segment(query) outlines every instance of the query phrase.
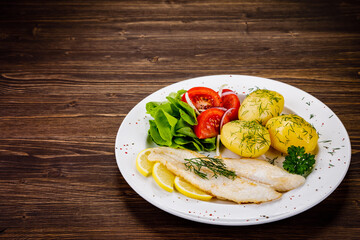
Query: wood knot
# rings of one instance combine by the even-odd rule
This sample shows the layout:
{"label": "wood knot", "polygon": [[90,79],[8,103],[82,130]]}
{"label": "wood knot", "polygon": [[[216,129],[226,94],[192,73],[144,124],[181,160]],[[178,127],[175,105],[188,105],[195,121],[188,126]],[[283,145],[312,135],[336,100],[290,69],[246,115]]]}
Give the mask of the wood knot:
{"label": "wood knot", "polygon": [[19,181],[20,184],[26,184],[28,182],[23,178],[22,177]]}
{"label": "wood knot", "polygon": [[76,107],[77,106],[77,102],[76,101],[72,101],[66,105],[68,106],[66,107]]}
{"label": "wood knot", "polygon": [[118,32],[119,35],[124,36],[127,32],[126,31],[122,29],[122,30]]}
{"label": "wood knot", "polygon": [[52,169],[54,170],[49,170],[47,174],[47,177],[50,178],[56,178],[61,176],[61,171],[58,169]]}
{"label": "wood knot", "polygon": [[153,63],[157,63],[159,59],[159,56],[157,56],[153,57],[151,59],[151,57],[147,59],[149,62]]}
{"label": "wood knot", "polygon": [[118,95],[115,93],[107,93],[106,96],[110,98],[114,98]]}

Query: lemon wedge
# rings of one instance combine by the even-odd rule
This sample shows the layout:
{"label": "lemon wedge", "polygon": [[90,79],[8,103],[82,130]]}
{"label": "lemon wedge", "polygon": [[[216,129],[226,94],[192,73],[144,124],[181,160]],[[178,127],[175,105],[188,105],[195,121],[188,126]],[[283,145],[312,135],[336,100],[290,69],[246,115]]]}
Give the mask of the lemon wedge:
{"label": "lemon wedge", "polygon": [[164,165],[159,162],[156,162],[153,167],[152,174],[153,177],[156,182],[160,187],[169,192],[173,192],[174,188],[174,183],[175,175],[167,169]]}
{"label": "lemon wedge", "polygon": [[148,156],[150,153],[151,148],[147,148],[147,149],[142,150],[138,155],[136,159],[136,167],[139,172],[146,177],[152,172],[153,167],[155,163],[148,160]]}
{"label": "lemon wedge", "polygon": [[175,187],[179,192],[188,197],[200,200],[207,201],[211,199],[212,197],[212,196],[206,193],[187,182],[180,178],[181,177],[176,176],[174,182]]}

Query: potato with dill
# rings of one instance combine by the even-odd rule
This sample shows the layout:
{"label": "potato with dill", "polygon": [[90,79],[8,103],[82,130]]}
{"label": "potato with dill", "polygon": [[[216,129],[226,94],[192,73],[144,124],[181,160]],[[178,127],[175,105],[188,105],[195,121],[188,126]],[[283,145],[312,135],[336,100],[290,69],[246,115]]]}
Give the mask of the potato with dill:
{"label": "potato with dill", "polygon": [[239,110],[238,115],[239,120],[256,121],[263,125],[265,125],[270,118],[278,116],[282,111],[284,107],[284,99],[282,95],[274,91],[263,89],[259,89],[249,94],[247,97],[246,97],[241,105]]}
{"label": "potato with dill", "polygon": [[243,157],[257,157],[265,153],[269,149],[271,142],[269,133],[267,129],[256,121],[251,121],[237,120],[225,124],[222,129],[221,134],[221,141],[224,146],[233,152]]}
{"label": "potato with dill", "polygon": [[301,117],[294,114],[289,114],[287,115],[283,115],[276,117],[272,118],[267,122],[266,127],[269,131],[271,140],[272,147],[283,153],[287,153],[288,148],[293,145],[305,148],[305,152],[310,153],[316,148],[318,139],[319,138],[315,128],[305,120]]}

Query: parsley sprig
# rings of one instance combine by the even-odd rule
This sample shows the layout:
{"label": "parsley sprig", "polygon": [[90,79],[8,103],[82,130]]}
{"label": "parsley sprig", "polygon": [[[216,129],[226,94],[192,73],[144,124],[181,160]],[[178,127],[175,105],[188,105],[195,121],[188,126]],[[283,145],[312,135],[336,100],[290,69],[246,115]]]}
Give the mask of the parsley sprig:
{"label": "parsley sprig", "polygon": [[208,179],[207,174],[201,171],[202,166],[207,168],[213,172],[213,177],[217,178],[219,174],[220,175],[224,176],[230,179],[234,180],[236,176],[235,172],[233,171],[228,170],[222,160],[218,158],[206,157],[198,157],[200,158],[196,158],[184,159],[186,163],[184,163],[187,170],[192,171],[197,175],[200,177],[204,179]]}
{"label": "parsley sprig", "polygon": [[285,160],[283,163],[283,168],[289,172],[307,177],[312,171],[315,163],[315,155],[309,153],[305,153],[305,151],[304,147],[297,146],[297,147],[292,145],[292,146],[288,148],[288,154],[285,158]]}

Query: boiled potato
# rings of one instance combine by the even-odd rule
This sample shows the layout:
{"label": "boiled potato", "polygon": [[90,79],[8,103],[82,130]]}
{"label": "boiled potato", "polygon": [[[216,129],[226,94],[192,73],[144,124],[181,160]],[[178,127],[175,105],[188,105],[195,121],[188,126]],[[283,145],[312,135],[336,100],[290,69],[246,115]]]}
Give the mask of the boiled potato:
{"label": "boiled potato", "polygon": [[284,107],[284,99],[282,95],[274,91],[263,89],[258,89],[247,96],[244,100],[240,107],[238,114],[238,118],[241,120],[245,120],[250,121],[254,120],[258,122],[264,126],[270,118],[278,116],[282,111]]}
{"label": "boiled potato", "polygon": [[269,149],[271,142],[269,133],[267,129],[256,121],[251,121],[237,120],[225,124],[221,131],[221,141],[224,146],[233,152],[241,156],[246,157],[257,157],[265,153]]}
{"label": "boiled potato", "polygon": [[269,131],[271,140],[272,147],[283,153],[287,153],[287,148],[293,145],[296,146],[304,147],[306,152],[312,152],[316,148],[318,139],[318,135],[315,128],[305,120],[299,116],[292,114],[287,115],[283,115],[276,117],[272,118],[267,122],[266,127]]}

